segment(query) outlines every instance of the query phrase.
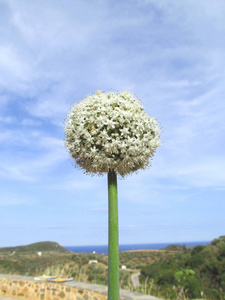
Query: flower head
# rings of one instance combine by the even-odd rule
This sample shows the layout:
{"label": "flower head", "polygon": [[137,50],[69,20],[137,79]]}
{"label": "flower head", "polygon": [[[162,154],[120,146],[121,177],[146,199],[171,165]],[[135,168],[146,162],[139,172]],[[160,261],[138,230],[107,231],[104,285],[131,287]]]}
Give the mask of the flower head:
{"label": "flower head", "polygon": [[96,173],[101,174],[107,172],[111,169],[123,176],[127,174],[150,166],[150,158],[152,158],[156,150],[160,145],[160,130],[156,120],[144,112],[144,108],[133,94],[126,91],[120,93],[114,92],[105,92],[98,90],[95,94],[84,98],[82,102],[75,104],[71,111],[67,117],[67,122],[65,125],[65,143],[71,155],[75,160],[76,164],[91,174]]}

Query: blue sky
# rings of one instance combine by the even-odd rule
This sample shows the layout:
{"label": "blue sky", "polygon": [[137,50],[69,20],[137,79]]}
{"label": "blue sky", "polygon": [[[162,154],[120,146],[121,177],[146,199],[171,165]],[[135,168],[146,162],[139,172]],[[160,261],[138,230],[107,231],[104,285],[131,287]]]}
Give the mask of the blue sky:
{"label": "blue sky", "polygon": [[64,120],[73,103],[82,99],[85,95],[94,93],[97,89],[121,91],[125,89],[133,91],[141,100],[146,112],[159,120],[163,128],[162,147],[154,157],[151,168],[118,181],[120,244],[196,241],[208,241],[225,234],[225,200],[225,62],[225,1],[193,0],[175,1],[159,0],[96,1],[48,0],[43,1],[1,0],[0,5],[0,218],[1,237],[0,247],[27,244],[39,241],[55,241],[63,245],[107,245],[107,177],[92,177],[75,168],[64,145]]}

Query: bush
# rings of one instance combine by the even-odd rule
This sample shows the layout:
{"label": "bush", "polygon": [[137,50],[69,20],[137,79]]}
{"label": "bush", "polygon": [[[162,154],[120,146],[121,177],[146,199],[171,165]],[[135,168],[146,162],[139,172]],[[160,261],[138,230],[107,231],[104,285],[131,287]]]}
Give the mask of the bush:
{"label": "bush", "polygon": [[94,275],[93,274],[89,274],[88,277],[88,281],[91,282],[94,280]]}
{"label": "bush", "polygon": [[93,269],[93,270],[95,274],[99,274],[103,273],[105,269],[101,266],[98,266]]}
{"label": "bush", "polygon": [[172,285],[176,285],[176,281],[174,277],[174,273],[173,270],[162,270],[160,273],[159,277],[156,283],[160,285],[166,285],[170,284]]}
{"label": "bush", "polygon": [[202,245],[194,247],[191,253],[192,256],[198,253],[203,251],[206,247],[207,246]]}
{"label": "bush", "polygon": [[206,294],[207,299],[215,299],[213,300],[218,299],[220,299],[220,292],[216,289],[210,288],[212,289],[205,289],[204,292],[205,296]]}
{"label": "bush", "polygon": [[187,283],[186,284],[185,289],[186,293],[184,294],[190,298],[197,298],[201,296],[201,284],[199,279],[195,277],[191,277],[193,278],[189,278]]}
{"label": "bush", "polygon": [[204,256],[202,254],[198,253],[190,257],[187,261],[185,265],[188,266],[190,266],[192,268],[200,268],[201,266],[204,262]]}
{"label": "bush", "polygon": [[221,247],[219,251],[218,261],[219,259],[220,261],[224,259],[225,257],[225,245]]}
{"label": "bush", "polygon": [[99,284],[108,285],[108,276],[106,275],[102,275],[98,276],[98,278],[97,283]]}

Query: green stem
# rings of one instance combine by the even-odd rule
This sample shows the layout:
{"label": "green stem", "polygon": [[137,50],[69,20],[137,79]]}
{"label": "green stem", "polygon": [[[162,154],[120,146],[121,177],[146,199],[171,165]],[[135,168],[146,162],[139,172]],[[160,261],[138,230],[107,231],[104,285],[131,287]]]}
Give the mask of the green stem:
{"label": "green stem", "polygon": [[108,176],[108,300],[119,300],[119,258],[118,237],[118,210],[117,187],[117,176],[115,172],[109,169]]}

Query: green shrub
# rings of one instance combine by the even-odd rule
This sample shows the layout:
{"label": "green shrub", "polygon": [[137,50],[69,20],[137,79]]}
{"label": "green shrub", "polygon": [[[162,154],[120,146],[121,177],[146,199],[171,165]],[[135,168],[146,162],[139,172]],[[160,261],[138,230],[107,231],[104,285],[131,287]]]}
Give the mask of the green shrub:
{"label": "green shrub", "polygon": [[189,258],[188,259],[185,265],[188,266],[192,268],[201,268],[201,267],[204,262],[204,256],[200,253],[196,253],[198,254],[193,255]]}
{"label": "green shrub", "polygon": [[91,282],[94,280],[94,275],[93,274],[89,274],[88,277],[88,281]]}
{"label": "green shrub", "polygon": [[220,292],[216,289],[212,288],[210,289],[208,288],[204,290],[204,294],[206,295],[207,299],[211,299],[215,300],[216,299],[220,299]]}
{"label": "green shrub", "polygon": [[176,281],[174,277],[174,273],[173,270],[162,270],[160,273],[160,274],[157,281],[156,282],[157,284],[162,285],[168,285],[168,284],[172,285],[176,285]]}

